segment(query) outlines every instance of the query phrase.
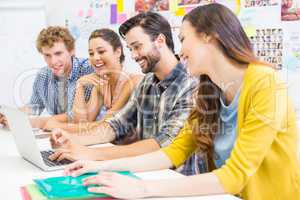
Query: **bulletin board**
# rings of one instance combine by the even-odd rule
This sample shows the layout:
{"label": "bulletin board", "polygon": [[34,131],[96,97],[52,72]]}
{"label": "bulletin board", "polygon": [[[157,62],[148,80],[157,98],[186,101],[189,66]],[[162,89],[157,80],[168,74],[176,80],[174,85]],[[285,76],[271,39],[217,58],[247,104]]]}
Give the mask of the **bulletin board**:
{"label": "bulletin board", "polygon": [[[281,0],[125,0],[78,0],[71,3],[67,0],[47,0],[47,21],[48,25],[66,25],[76,39],[76,43],[77,55],[87,57],[87,40],[89,35],[94,29],[108,27],[117,31],[118,27],[127,19],[143,11],[153,11],[158,12],[168,19],[172,27],[175,44],[175,49],[178,54],[180,47],[180,43],[177,37],[182,18],[184,15],[197,6],[216,2],[224,5],[231,9],[239,18],[252,44],[256,55],[262,60],[267,61],[273,64],[279,69],[283,79],[288,82],[289,93],[293,100],[296,106],[297,112],[300,113],[300,95],[298,90],[300,83],[300,0],[290,0],[287,4],[283,4]],[[127,48],[124,48],[126,56],[125,68],[129,71],[134,72],[141,72],[136,63],[131,59]]]}

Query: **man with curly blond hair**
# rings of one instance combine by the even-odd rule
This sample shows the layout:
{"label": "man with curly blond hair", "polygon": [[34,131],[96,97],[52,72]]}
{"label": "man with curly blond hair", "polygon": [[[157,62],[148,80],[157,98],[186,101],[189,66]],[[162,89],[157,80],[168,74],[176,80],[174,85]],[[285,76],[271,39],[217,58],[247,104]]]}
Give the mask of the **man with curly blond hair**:
{"label": "man with curly blond hair", "polygon": [[[47,65],[46,67],[41,68],[36,77],[33,86],[33,92],[29,103],[22,109],[26,112],[30,114],[40,115],[45,109],[51,115],[57,115],[57,117],[65,121],[71,114],[72,107],[76,89],[76,82],[80,77],[93,72],[93,68],[89,64],[88,59],[77,58],[75,55],[75,41],[68,29],[60,26],[51,26],[44,28],[39,34],[36,43],[37,50],[42,54]],[[43,128],[46,122],[50,118],[46,117],[38,117],[35,119],[31,120],[33,127]],[[86,94],[86,98],[88,99],[90,93],[87,89]]]}

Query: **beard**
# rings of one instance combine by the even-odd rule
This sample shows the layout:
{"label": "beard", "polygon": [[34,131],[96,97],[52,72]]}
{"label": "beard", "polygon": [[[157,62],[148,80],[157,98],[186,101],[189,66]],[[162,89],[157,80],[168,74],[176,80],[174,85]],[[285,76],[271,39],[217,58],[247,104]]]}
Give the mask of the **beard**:
{"label": "beard", "polygon": [[161,57],[161,55],[157,48],[153,45],[153,47],[149,53],[145,56],[139,57],[141,58],[136,59],[137,62],[141,60],[145,60],[146,64],[145,62],[144,67],[142,67],[142,72],[145,74],[150,72],[154,72],[155,70],[156,64],[160,61]]}

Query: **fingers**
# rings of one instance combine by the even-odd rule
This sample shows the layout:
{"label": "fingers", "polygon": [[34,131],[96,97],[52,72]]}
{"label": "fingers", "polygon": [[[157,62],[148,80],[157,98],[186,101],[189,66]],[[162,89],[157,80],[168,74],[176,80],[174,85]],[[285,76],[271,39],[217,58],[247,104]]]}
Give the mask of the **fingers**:
{"label": "fingers", "polygon": [[97,185],[112,186],[113,181],[114,173],[109,172],[109,173],[102,172],[98,174],[99,175],[89,177],[83,180],[83,184],[86,186],[95,184]]}
{"label": "fingers", "polygon": [[8,123],[5,116],[1,114],[0,115],[0,124],[1,124],[5,127],[9,126],[8,125]]}
{"label": "fingers", "polygon": [[58,150],[54,153],[49,156],[49,159],[53,161],[55,160],[59,162],[60,161],[64,159],[71,160],[69,161],[73,161],[77,160],[73,157],[75,156],[72,156],[71,151],[66,149],[61,149],[59,150]]}
{"label": "fingers", "polygon": [[64,170],[64,174],[67,176],[71,176],[76,177],[86,173],[91,172],[91,170],[87,166],[86,161],[77,161],[69,165],[67,165],[67,166]]}
{"label": "fingers", "polygon": [[59,129],[54,129],[51,134],[50,141],[53,148],[56,148],[60,147],[69,142],[69,139],[65,136],[63,131]]}
{"label": "fingers", "polygon": [[88,191],[94,193],[101,193],[106,194],[110,196],[115,196],[115,189],[113,188],[108,187],[104,186],[100,186],[102,187],[92,187],[88,188]]}

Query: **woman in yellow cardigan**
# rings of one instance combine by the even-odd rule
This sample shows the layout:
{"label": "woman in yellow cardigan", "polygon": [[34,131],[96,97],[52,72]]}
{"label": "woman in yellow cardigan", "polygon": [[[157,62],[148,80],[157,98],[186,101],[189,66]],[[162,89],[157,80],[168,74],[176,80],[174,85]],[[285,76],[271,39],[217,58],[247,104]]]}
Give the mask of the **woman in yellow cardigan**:
{"label": "woman in yellow cardigan", "polygon": [[236,16],[227,8],[216,3],[196,8],[184,17],[180,35],[182,46],[181,55],[187,66],[191,75],[200,77],[200,82],[196,100],[197,106],[184,127],[171,145],[156,152],[135,157],[102,162],[88,161],[79,161],[67,167],[65,171],[67,175],[77,176],[84,173],[102,170],[122,170],[141,171],[162,169],[180,166],[194,151],[206,156],[207,166],[210,172],[174,180],[158,180],[152,181],[136,180],[113,173],[103,172],[98,175],[85,180],[84,185],[101,184],[101,187],[92,187],[88,191],[105,193],[118,198],[135,198],[159,196],[183,196],[217,194],[228,193],[240,196],[244,199],[254,200],[289,199],[300,199],[300,168],[297,156],[297,129],[295,113],[287,94],[286,85],[279,80],[276,72],[273,67],[257,60],[252,51],[251,45]]}

